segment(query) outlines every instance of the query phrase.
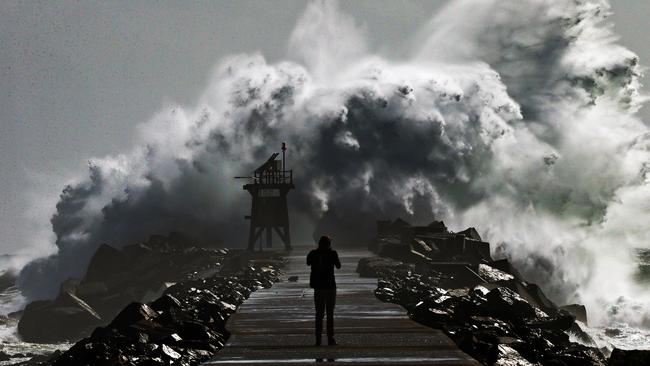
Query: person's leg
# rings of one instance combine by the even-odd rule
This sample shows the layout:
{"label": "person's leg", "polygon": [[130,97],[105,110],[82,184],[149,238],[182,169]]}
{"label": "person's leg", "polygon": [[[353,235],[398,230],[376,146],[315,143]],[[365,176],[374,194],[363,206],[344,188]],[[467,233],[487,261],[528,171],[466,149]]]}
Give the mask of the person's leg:
{"label": "person's leg", "polygon": [[314,289],[315,314],[315,331],[316,345],[321,345],[322,330],[322,326],[326,303],[326,297],[321,290]]}
{"label": "person's leg", "polygon": [[326,309],[327,317],[327,328],[328,344],[335,345],[336,343],[334,339],[334,319],[333,314],[335,305],[336,295],[336,289],[332,289],[327,291]]}

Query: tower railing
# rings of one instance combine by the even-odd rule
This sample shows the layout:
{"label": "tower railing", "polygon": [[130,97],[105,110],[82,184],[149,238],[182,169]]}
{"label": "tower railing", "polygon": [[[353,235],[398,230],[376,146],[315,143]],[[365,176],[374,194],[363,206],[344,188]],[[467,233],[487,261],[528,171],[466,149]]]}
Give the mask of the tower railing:
{"label": "tower railing", "polygon": [[255,174],[256,182],[254,183],[261,184],[293,184],[293,170],[266,170]]}

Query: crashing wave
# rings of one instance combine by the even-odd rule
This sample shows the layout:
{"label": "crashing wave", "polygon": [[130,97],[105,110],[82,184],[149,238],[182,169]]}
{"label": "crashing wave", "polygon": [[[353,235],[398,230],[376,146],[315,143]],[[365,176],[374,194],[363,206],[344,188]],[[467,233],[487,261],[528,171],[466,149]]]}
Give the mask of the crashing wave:
{"label": "crashing wave", "polygon": [[248,199],[231,177],[252,169],[284,140],[290,147],[290,166],[296,170],[299,183],[289,202],[303,231],[331,232],[338,242],[360,243],[380,216],[402,216],[414,222],[442,218],[457,230],[473,225],[492,243],[496,254],[510,257],[526,276],[542,284],[558,303],[584,302],[594,322],[612,322],[611,308],[623,297],[646,304],[626,312],[625,321],[642,325],[649,301],[631,278],[634,268],[632,248],[648,243],[650,183],[650,131],[634,114],[644,100],[639,91],[640,66],[636,55],[619,45],[606,19],[610,9],[606,1],[464,0],[447,5],[414,40],[413,53],[401,60],[390,60],[371,53],[353,19],[341,13],[335,1],[310,3],[290,38],[288,61],[270,64],[260,54],[238,55],[222,61],[196,106],[169,105],[138,129],[143,145],[126,154],[92,160],[89,177],[64,189],[52,220],[58,254],[33,261],[22,270],[20,286],[28,298],[52,297],[62,279],[82,274],[94,250],[103,242],[118,246],[144,239],[148,234],[173,230],[188,232],[204,241],[241,242]]}

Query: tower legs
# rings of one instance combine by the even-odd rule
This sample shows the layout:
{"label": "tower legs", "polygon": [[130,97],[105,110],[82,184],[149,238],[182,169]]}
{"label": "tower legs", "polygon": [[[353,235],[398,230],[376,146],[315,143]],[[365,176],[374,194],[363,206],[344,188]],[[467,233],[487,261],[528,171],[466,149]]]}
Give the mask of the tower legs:
{"label": "tower legs", "polygon": [[[251,222],[249,233],[248,247],[246,248],[250,251],[255,251],[255,245],[259,242],[260,246],[260,250],[262,250],[264,242],[265,240],[267,249],[268,248],[271,248],[273,239],[273,230],[284,244],[285,250],[289,251],[292,249],[290,235],[290,231],[288,225],[284,226],[255,227],[253,223]],[[262,239],[262,233],[266,230],[266,240]]]}
{"label": "tower legs", "polygon": [[[263,250],[264,242],[266,242],[266,247],[271,249],[273,241],[273,233],[274,231],[284,244],[285,250],[291,250],[290,226],[289,223],[288,206],[286,200],[286,191],[278,197],[258,197],[258,190],[249,190],[253,198],[250,216],[245,217],[250,220],[248,246],[248,250],[254,251],[257,243],[259,242],[259,250]],[[263,231],[266,231],[266,239],[263,238]]]}

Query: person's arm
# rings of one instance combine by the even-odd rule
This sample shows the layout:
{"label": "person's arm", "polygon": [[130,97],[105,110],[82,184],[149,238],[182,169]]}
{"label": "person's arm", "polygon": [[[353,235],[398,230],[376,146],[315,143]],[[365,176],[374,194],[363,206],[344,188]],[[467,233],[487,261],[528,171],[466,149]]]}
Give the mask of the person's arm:
{"label": "person's arm", "polygon": [[338,254],[336,251],[334,251],[335,263],[336,268],[339,269],[341,268],[341,264],[339,259]]}

